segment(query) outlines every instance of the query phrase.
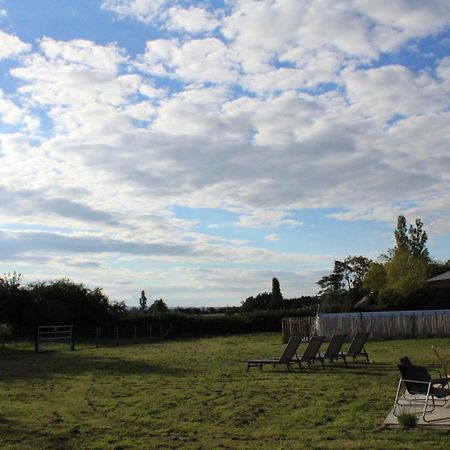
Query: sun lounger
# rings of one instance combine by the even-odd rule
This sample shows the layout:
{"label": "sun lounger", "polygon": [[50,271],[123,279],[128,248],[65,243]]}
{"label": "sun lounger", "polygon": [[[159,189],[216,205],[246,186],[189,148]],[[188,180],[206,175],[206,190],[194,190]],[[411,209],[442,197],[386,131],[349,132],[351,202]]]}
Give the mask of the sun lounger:
{"label": "sun lounger", "polygon": [[346,357],[352,357],[355,362],[358,356],[364,356],[369,364],[369,360],[368,353],[365,351],[364,346],[367,340],[369,333],[362,332],[356,334],[351,343],[349,349],[345,352],[340,353]]}
{"label": "sun lounger", "polygon": [[321,363],[323,368],[325,368],[324,362],[322,357],[321,357],[319,352],[321,344],[322,344],[325,336],[312,336],[308,344],[303,353],[297,360],[301,370],[302,368],[302,362],[307,363],[308,367],[311,367],[311,364],[318,360]]}
{"label": "sun lounger", "polygon": [[326,350],[324,354],[320,354],[321,360],[329,360],[331,365],[333,365],[333,361],[337,361],[340,357],[342,359],[347,367],[346,356],[340,351],[347,335],[343,334],[344,335],[334,335],[331,339]]}
{"label": "sun lounger", "polygon": [[291,337],[288,342],[280,357],[278,358],[256,359],[247,361],[247,372],[252,367],[259,367],[262,371],[263,366],[269,364],[274,366],[282,364],[286,365],[288,371],[290,370],[290,366],[292,362],[298,362],[298,358],[296,352],[304,336],[297,336],[295,337]]}
{"label": "sun lounger", "polygon": [[[425,422],[432,422],[438,420],[448,420],[450,417],[440,417],[435,420],[427,418],[427,414],[433,413],[438,400],[442,400],[440,406],[444,406],[450,394],[450,389],[441,388],[435,387],[428,371],[425,367],[410,365],[398,365],[401,375],[398,386],[393,411],[394,417],[399,415],[398,407],[413,406],[421,406],[423,403],[422,418]],[[406,394],[401,395],[402,386],[404,386],[405,390],[410,396],[406,403],[400,403],[406,399]],[[429,404],[431,399],[431,406]]]}

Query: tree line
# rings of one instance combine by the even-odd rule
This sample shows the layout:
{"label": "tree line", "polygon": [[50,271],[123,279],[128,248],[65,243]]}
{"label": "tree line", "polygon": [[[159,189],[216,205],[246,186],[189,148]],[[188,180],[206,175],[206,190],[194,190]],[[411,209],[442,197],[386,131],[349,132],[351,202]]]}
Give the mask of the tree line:
{"label": "tree line", "polygon": [[313,309],[313,305],[320,305],[321,311],[338,312],[346,312],[358,310],[432,309],[450,307],[448,288],[429,287],[426,282],[427,279],[450,270],[450,261],[442,262],[431,259],[426,243],[428,238],[421,219],[416,219],[413,224],[408,224],[404,216],[399,216],[394,234],[396,245],[379,256],[376,261],[360,255],[350,255],[342,260],[336,260],[331,273],[322,277],[317,283],[320,289],[316,296],[307,296],[291,299],[284,299],[281,293],[280,284],[277,278],[273,278],[271,293],[265,292],[248,298],[242,302],[242,312],[272,310]]}
{"label": "tree line", "polygon": [[323,277],[317,282],[321,289],[318,295],[325,310],[350,311],[356,308],[385,310],[428,309],[450,307],[448,288],[441,288],[428,285],[425,280],[450,270],[450,259],[446,262],[440,262],[432,259],[426,244],[428,237],[421,220],[417,219],[409,226],[404,216],[398,216],[397,226],[394,232],[395,246],[379,256],[376,262],[363,256],[348,256],[342,261],[335,261],[333,270],[330,274]]}
{"label": "tree line", "polygon": [[213,333],[216,329],[250,330],[255,331],[272,329],[279,326],[279,318],[285,315],[309,315],[315,313],[319,304],[322,311],[352,311],[359,308],[364,310],[425,309],[449,307],[448,289],[427,287],[426,279],[450,270],[450,260],[444,263],[432,259],[426,246],[427,236],[420,218],[408,226],[404,216],[399,216],[394,234],[396,245],[374,261],[363,256],[348,256],[342,260],[336,260],[331,273],[322,277],[317,283],[321,289],[317,295],[286,299],[282,296],[279,279],[272,278],[272,290],[249,297],[239,306],[216,308],[183,308],[169,309],[163,299],[154,300],[149,307],[145,291],[141,292],[138,308],[127,308],[125,302],[111,302],[101,288],[97,287],[92,289],[66,278],[50,281],[37,281],[23,286],[21,274],[13,273],[0,276],[0,324],[7,324],[19,335],[29,335],[39,325],[46,325],[70,323],[80,330],[92,329],[99,325],[112,325],[134,321],[143,322],[167,320],[176,321],[186,330],[208,330]]}

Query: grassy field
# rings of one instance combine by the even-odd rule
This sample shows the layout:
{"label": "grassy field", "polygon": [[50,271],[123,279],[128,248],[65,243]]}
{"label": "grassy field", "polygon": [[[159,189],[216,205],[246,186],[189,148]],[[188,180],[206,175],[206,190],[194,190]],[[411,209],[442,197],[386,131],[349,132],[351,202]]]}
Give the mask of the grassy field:
{"label": "grassy field", "polygon": [[399,357],[406,355],[421,364],[437,366],[430,348],[432,344],[445,348],[450,347],[450,339],[414,340],[371,342],[366,347],[373,363],[369,365],[361,364],[324,370],[319,368],[292,373],[267,367],[261,372],[255,368],[246,373],[244,359],[278,355],[283,347],[279,334],[264,334],[169,341],[101,348],[79,345],[75,352],[65,351],[33,354],[31,344],[18,344],[7,348],[6,354],[0,356],[0,449],[201,449],[239,448],[278,449],[320,448],[377,449],[449,449],[450,431],[416,429],[410,430],[381,430],[380,425],[392,406],[398,377],[396,364]]}

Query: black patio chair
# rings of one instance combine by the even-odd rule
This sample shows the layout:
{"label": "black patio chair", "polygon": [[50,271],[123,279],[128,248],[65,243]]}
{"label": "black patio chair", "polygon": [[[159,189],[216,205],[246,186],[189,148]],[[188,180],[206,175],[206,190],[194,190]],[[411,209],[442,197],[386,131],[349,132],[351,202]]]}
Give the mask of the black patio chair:
{"label": "black patio chair", "polygon": [[280,357],[276,358],[256,359],[247,361],[247,373],[251,367],[259,367],[262,371],[263,366],[269,364],[274,366],[281,364],[285,364],[288,370],[290,370],[290,366],[293,361],[298,362],[298,357],[296,352],[304,336],[296,336],[290,338],[287,344]]}
{"label": "black patio chair", "polygon": [[347,335],[343,334],[341,335],[334,335],[331,339],[326,350],[324,354],[320,354],[321,360],[329,360],[331,365],[333,365],[333,361],[337,361],[339,358],[343,359],[346,367],[347,365],[346,356],[340,351]]}
{"label": "black patio chair", "polygon": [[321,363],[323,370],[325,367],[323,359],[320,355],[319,351],[322,344],[324,340],[324,336],[312,336],[308,344],[303,353],[297,360],[301,370],[302,368],[301,362],[306,362],[309,368],[315,361],[319,361]]}
{"label": "black patio chair", "polygon": [[[442,387],[444,387],[449,384],[450,380],[450,378],[448,377],[442,377],[441,373],[438,370],[439,376],[439,378],[432,379],[431,381],[433,385],[439,385]],[[408,366],[413,366],[412,362],[408,356],[403,356],[405,357],[400,358],[400,361],[401,365]]]}
{"label": "black patio chair", "polygon": [[347,358],[351,356],[354,362],[356,361],[358,356],[364,356],[369,364],[369,358],[368,354],[365,350],[364,346],[367,340],[369,333],[361,332],[356,334],[351,343],[348,350],[345,352],[340,353]]}
{"label": "black patio chair", "polygon": [[[421,366],[407,365],[398,365],[401,375],[398,386],[393,411],[394,416],[398,416],[397,409],[398,406],[406,406],[399,403],[400,399],[406,399],[405,395],[401,395],[401,391],[402,385],[411,397],[408,401],[408,405],[412,406],[417,405],[423,405],[422,414],[422,418],[424,422],[432,422],[450,419],[450,417],[440,417],[437,419],[427,419],[427,415],[435,410],[436,404],[436,399],[442,400],[440,406],[444,406],[447,401],[446,397],[450,396],[450,389],[440,388],[434,386],[430,375],[427,369]],[[430,398],[432,403],[431,409],[428,409]]]}

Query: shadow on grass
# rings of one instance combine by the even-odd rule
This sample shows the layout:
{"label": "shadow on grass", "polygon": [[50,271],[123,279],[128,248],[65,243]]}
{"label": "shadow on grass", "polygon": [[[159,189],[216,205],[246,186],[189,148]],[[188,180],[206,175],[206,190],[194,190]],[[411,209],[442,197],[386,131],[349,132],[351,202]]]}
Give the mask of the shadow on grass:
{"label": "shadow on grass", "polygon": [[80,351],[71,352],[67,351],[52,351],[37,353],[27,349],[12,349],[0,358],[2,365],[2,370],[0,374],[0,381],[40,378],[60,375],[67,376],[75,376],[85,373],[101,372],[119,375],[144,375],[157,374],[167,376],[180,376],[185,375],[189,372],[184,368],[158,365],[141,360],[132,360],[114,356],[102,354],[95,355],[95,350],[90,351],[90,355]]}
{"label": "shadow on grass", "polygon": [[[373,363],[367,364],[358,363],[354,364],[350,364],[347,366],[343,365],[335,365],[331,366],[327,365],[325,369],[320,366],[303,367],[301,371],[299,368],[294,366],[289,370],[281,367],[277,367],[273,369],[269,367],[262,372],[269,374],[272,373],[294,375],[310,375],[316,377],[322,374],[326,375],[334,373],[339,374],[349,374],[357,376],[379,377],[387,374],[396,373],[397,369],[396,365],[384,363]],[[256,368],[247,373],[256,372],[261,372],[260,370]]]}

